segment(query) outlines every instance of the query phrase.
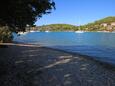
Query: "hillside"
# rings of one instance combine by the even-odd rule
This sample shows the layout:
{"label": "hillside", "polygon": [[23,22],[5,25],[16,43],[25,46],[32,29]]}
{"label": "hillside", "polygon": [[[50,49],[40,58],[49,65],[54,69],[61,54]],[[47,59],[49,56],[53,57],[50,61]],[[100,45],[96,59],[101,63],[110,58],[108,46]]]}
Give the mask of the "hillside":
{"label": "hillside", "polygon": [[111,17],[107,17],[96,21],[92,23],[89,23],[85,25],[81,26],[83,30],[92,31],[114,31],[115,29],[115,16],[109,16]]}
{"label": "hillside", "polygon": [[100,24],[104,23],[111,24],[113,22],[115,22],[115,16],[109,16],[111,17],[107,17],[100,20],[95,21],[95,23]]}
{"label": "hillside", "polygon": [[79,30],[88,31],[115,31],[115,16],[112,16],[108,17],[95,21],[91,23],[85,24],[87,25],[78,26],[67,24],[53,24],[40,26],[29,28],[32,30],[47,31],[45,30],[52,31],[75,31]]}
{"label": "hillside", "polygon": [[73,31],[78,30],[78,27],[74,25],[66,24],[52,24],[48,25],[45,25],[36,27],[34,28],[40,31],[47,31],[45,30],[52,31]]}

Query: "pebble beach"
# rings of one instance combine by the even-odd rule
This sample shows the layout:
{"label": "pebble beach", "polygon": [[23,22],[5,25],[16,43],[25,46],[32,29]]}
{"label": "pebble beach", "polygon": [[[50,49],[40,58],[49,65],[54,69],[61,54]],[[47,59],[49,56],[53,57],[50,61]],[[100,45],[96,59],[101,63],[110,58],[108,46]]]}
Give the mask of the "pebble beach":
{"label": "pebble beach", "polygon": [[107,65],[105,64],[101,64],[101,63],[94,60],[90,59],[85,56],[69,53],[57,50],[44,47],[40,46],[17,44],[11,44],[7,46],[9,47],[1,48],[0,49],[0,86],[115,86],[115,68]]}

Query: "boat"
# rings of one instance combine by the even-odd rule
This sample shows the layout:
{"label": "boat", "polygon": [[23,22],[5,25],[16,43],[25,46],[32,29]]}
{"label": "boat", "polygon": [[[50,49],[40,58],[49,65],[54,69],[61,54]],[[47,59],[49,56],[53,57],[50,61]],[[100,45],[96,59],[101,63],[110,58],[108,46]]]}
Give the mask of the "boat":
{"label": "boat", "polygon": [[50,31],[46,31],[44,32],[48,32]]}
{"label": "boat", "polygon": [[29,32],[37,32],[33,30],[32,30]]}
{"label": "boat", "polygon": [[84,33],[84,31],[75,31],[75,33]]}
{"label": "boat", "polygon": [[80,25],[79,23],[78,29],[79,30],[74,32],[77,33],[84,33],[86,31],[82,31],[80,27]]}
{"label": "boat", "polygon": [[29,32],[18,32],[19,35],[24,35],[28,33]]}
{"label": "boat", "polygon": [[75,33],[84,33],[84,31],[80,30],[80,26],[78,31],[75,31]]}

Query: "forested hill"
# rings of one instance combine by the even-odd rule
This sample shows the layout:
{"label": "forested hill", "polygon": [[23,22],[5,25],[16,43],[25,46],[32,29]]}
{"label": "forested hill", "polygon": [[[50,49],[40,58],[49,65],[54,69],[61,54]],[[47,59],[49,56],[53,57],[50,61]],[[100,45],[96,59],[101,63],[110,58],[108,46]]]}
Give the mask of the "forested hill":
{"label": "forested hill", "polygon": [[46,25],[40,26],[37,28],[41,31],[47,31],[45,30],[52,31],[73,31],[78,30],[78,27],[74,25],[66,24],[49,24],[51,25]]}
{"label": "forested hill", "polygon": [[95,23],[102,24],[103,23],[112,24],[110,23],[115,22],[115,16],[109,16],[111,17],[107,17],[100,20],[95,21]]}
{"label": "forested hill", "polygon": [[114,31],[115,29],[115,16],[109,16],[111,17],[107,17],[96,21],[91,23],[89,23],[85,25],[81,26],[82,29],[88,31]]}
{"label": "forested hill", "polygon": [[108,17],[95,21],[91,23],[85,24],[87,25],[78,26],[67,24],[52,24],[48,25],[38,26],[30,29],[33,30],[46,31],[46,30],[51,31],[75,31],[79,30],[88,31],[115,31],[115,16],[112,16]]}

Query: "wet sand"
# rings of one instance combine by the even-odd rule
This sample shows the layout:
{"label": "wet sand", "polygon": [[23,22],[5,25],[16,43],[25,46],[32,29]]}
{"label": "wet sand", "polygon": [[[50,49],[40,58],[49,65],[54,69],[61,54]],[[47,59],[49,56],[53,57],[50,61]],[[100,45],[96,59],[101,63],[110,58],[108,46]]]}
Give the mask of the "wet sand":
{"label": "wet sand", "polygon": [[0,48],[0,86],[115,86],[115,68],[109,65],[100,63],[101,62],[96,61],[81,55],[69,53],[53,49],[42,47],[41,46],[25,45],[17,44],[19,45],[10,44],[8,47],[4,48]]}

